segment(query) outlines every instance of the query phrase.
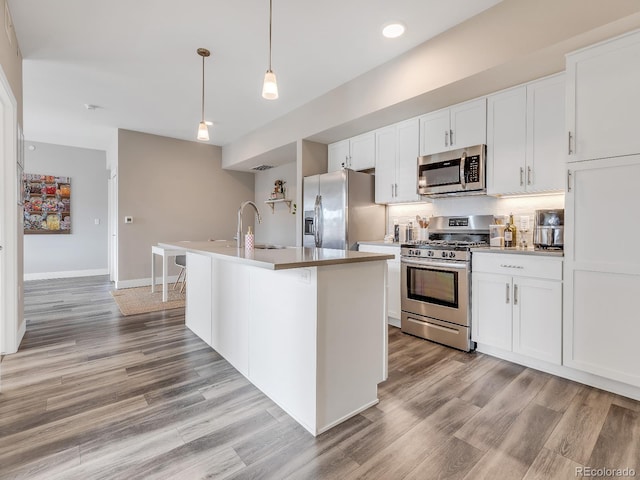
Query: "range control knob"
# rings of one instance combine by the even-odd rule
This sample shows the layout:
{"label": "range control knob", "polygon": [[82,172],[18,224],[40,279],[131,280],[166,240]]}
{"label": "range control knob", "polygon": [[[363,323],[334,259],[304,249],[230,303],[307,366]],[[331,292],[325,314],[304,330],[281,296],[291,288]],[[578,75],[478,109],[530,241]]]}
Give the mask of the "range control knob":
{"label": "range control knob", "polygon": [[456,252],[452,251],[449,253],[449,257],[452,258],[454,258],[456,254],[454,253]]}
{"label": "range control knob", "polygon": [[446,250],[445,252],[444,250],[441,255],[443,258],[446,258],[447,254]]}
{"label": "range control knob", "polygon": [[432,256],[433,258],[434,252],[430,250],[429,252],[428,250],[428,254],[431,258]]}

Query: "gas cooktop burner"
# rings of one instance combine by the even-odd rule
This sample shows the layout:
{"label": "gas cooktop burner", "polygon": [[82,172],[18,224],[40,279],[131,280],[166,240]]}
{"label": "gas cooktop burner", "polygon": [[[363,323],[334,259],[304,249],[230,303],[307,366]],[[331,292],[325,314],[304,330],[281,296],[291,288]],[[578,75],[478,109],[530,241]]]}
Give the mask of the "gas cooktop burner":
{"label": "gas cooktop burner", "polygon": [[449,249],[462,248],[466,248],[464,249],[475,247],[488,246],[488,242],[478,241],[466,241],[444,240],[421,240],[414,243],[402,245],[403,247],[414,248],[444,248]]}

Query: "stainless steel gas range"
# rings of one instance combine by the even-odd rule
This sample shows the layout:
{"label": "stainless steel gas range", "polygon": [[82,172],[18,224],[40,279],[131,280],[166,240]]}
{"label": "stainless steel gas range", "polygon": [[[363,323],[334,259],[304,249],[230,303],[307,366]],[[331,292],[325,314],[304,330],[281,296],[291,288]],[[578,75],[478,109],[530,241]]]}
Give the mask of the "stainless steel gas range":
{"label": "stainless steel gas range", "polygon": [[401,245],[401,328],[403,332],[466,351],[474,350],[475,346],[471,340],[471,247],[489,246],[489,226],[494,220],[493,214],[455,217],[433,217],[429,225],[429,240]]}

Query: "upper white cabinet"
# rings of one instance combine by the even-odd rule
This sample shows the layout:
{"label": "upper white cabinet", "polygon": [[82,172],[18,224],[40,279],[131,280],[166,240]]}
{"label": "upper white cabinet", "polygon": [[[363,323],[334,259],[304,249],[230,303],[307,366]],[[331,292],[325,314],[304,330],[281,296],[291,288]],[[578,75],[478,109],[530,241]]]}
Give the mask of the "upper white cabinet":
{"label": "upper white cabinet", "polygon": [[420,155],[426,155],[486,143],[486,98],[482,98],[467,102],[421,116],[420,121]]}
{"label": "upper white cabinet", "polygon": [[375,167],[375,134],[373,131],[354,137],[328,145],[328,172],[335,171],[341,168],[348,168],[356,171],[370,169]]}
{"label": "upper white cabinet", "polygon": [[640,108],[640,31],[636,31],[576,52],[567,56],[567,131],[565,139],[565,151],[570,162],[640,153],[640,135],[638,135],[638,112]]}
{"label": "upper white cabinet", "polygon": [[566,147],[564,132],[565,90],[564,75],[556,75],[492,95],[488,97],[487,118],[487,193],[494,195],[532,193],[564,190],[564,170]]}
{"label": "upper white cabinet", "polygon": [[376,163],[375,186],[375,203],[390,203],[419,201],[420,197],[417,193],[417,162],[419,142],[419,123],[417,118],[413,118],[375,131],[375,151]]}

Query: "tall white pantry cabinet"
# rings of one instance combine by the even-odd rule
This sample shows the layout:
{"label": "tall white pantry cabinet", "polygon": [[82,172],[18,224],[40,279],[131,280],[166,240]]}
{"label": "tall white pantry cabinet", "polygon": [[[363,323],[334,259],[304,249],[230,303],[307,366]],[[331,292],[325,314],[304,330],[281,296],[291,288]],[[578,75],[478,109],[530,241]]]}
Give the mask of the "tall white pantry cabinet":
{"label": "tall white pantry cabinet", "polygon": [[640,230],[638,207],[640,203],[640,123],[637,116],[640,111],[640,31],[636,31],[567,55],[567,181],[565,201],[565,273],[563,339],[563,364],[572,368],[635,386],[640,387],[640,312],[638,300],[640,296],[640,251],[637,247]]}

